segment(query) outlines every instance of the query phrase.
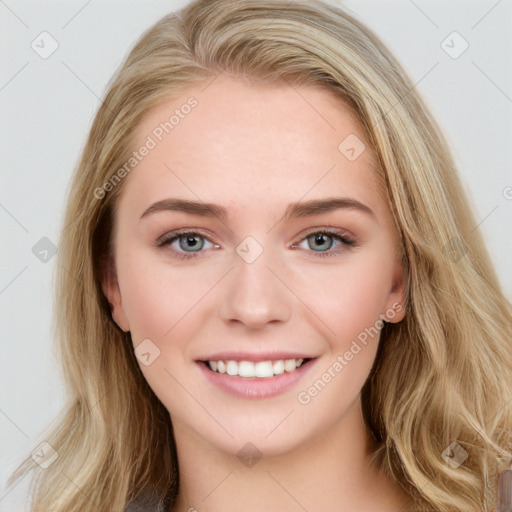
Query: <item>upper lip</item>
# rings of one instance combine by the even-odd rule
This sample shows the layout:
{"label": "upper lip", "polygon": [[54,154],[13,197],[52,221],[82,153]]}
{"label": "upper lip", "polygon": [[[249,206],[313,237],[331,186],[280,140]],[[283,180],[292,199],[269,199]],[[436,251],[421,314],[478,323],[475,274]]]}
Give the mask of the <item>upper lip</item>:
{"label": "upper lip", "polygon": [[236,361],[250,361],[254,362],[263,361],[272,361],[292,359],[312,359],[317,357],[298,352],[268,352],[256,353],[227,351],[217,353],[210,356],[203,357],[198,359],[200,361],[229,361],[227,360]]}

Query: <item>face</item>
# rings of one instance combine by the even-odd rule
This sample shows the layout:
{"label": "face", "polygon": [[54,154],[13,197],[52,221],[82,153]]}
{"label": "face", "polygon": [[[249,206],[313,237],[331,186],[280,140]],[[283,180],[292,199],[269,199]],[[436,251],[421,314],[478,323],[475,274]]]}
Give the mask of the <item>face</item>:
{"label": "face", "polygon": [[115,272],[103,282],[117,324],[130,333],[144,377],[169,412],[176,433],[185,433],[226,452],[235,453],[249,441],[265,454],[279,454],[316,438],[340,422],[357,401],[375,358],[383,318],[395,323],[403,319],[403,280],[392,217],[378,180],[375,160],[360,124],[348,108],[330,91],[309,86],[295,89],[282,85],[253,86],[223,74],[209,85],[191,88],[149,113],[137,128],[134,151],[144,145],[150,148],[126,177],[116,211],[114,245]]}

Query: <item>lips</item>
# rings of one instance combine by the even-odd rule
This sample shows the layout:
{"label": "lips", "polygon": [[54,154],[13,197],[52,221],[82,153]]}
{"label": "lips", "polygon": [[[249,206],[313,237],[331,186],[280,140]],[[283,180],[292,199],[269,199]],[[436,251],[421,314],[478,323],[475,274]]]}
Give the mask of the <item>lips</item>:
{"label": "lips", "polygon": [[209,368],[213,371],[222,374],[227,374],[231,376],[239,376],[245,378],[268,378],[283,374],[285,372],[290,372],[294,371],[302,365],[307,359],[299,358],[301,359],[284,359],[261,361],[251,361],[243,360],[239,361],[231,360],[226,360],[208,361]]}
{"label": "lips", "polygon": [[240,398],[251,399],[271,397],[283,393],[294,385],[316,363],[317,357],[312,357],[305,354],[291,353],[273,353],[259,354],[226,352],[213,355],[196,361],[208,382],[218,389]]}

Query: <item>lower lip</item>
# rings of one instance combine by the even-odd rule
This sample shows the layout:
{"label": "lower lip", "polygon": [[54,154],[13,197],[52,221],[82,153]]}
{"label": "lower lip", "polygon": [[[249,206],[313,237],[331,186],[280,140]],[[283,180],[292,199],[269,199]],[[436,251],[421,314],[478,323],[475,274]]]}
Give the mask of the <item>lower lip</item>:
{"label": "lower lip", "polygon": [[291,372],[285,372],[282,374],[266,378],[246,378],[238,376],[231,376],[227,374],[223,374],[210,370],[204,362],[198,362],[199,367],[204,374],[207,380],[216,387],[236,397],[247,399],[257,399],[271,397],[283,393],[289,389],[303,377],[315,363],[315,360],[311,360],[307,363],[302,365]]}

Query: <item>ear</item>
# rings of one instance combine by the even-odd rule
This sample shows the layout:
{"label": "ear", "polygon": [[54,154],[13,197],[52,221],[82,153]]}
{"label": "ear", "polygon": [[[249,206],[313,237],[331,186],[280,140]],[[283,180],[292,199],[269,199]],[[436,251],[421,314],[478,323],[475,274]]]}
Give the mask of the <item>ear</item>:
{"label": "ear", "polygon": [[106,255],[101,258],[101,277],[102,290],[110,305],[112,317],[116,323],[124,332],[128,332],[130,330],[129,323],[122,304],[122,299],[117,277],[114,259],[111,255]]}
{"label": "ear", "polygon": [[386,301],[386,310],[384,313],[384,320],[389,323],[398,323],[405,317],[406,311],[405,303],[406,299],[406,281],[404,268],[402,262],[398,263],[393,276],[393,282]]}

